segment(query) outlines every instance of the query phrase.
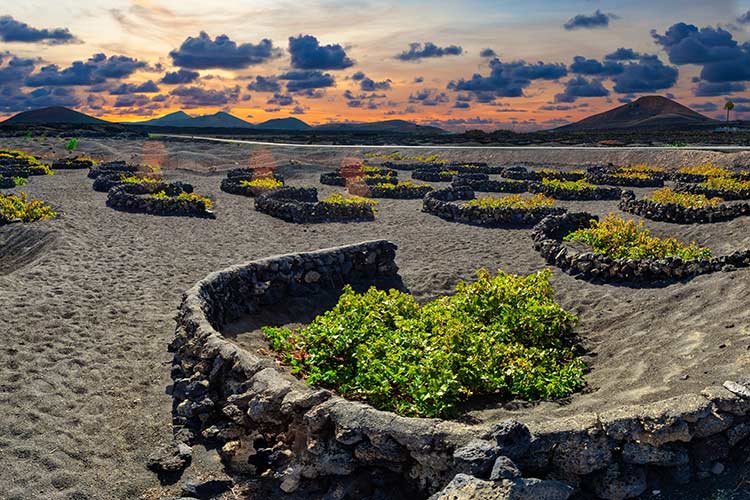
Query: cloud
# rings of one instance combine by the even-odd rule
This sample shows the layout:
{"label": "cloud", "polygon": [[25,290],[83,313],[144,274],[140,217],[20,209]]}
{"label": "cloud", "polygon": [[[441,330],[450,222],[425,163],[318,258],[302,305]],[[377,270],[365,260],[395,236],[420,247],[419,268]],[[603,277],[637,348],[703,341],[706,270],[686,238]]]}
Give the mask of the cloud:
{"label": "cloud", "polygon": [[187,87],[183,86],[173,89],[170,93],[170,95],[177,97],[182,106],[189,108],[209,106],[224,106],[230,103],[237,102],[240,92],[240,87],[226,88],[220,90],[210,89],[206,89],[196,86]]}
{"label": "cloud", "polygon": [[740,24],[749,24],[750,22],[750,11],[747,11],[736,19],[736,21]]}
{"label": "cloud", "polygon": [[469,109],[471,106],[469,102],[456,100],[455,104],[454,102],[453,108],[460,109]]}
{"label": "cloud", "polygon": [[704,112],[713,112],[718,110],[718,104],[710,102],[706,102],[702,103],[691,104],[690,106],[692,109]]}
{"label": "cloud", "polygon": [[303,91],[309,89],[313,89],[331,87],[335,86],[335,81],[332,75],[315,70],[306,71],[298,70],[293,70],[278,76],[278,79],[287,81],[286,88],[288,92],[292,92]]}
{"label": "cloud", "polygon": [[63,88],[41,88],[35,89],[27,93],[22,92],[18,87],[13,86],[0,87],[0,111],[5,112],[16,112],[45,107],[54,106],[76,107],[81,104],[81,100],[71,89]]}
{"label": "cloud", "polygon": [[25,80],[25,84],[32,87],[53,86],[69,86],[92,85],[104,82],[108,79],[118,79],[130,76],[139,69],[147,69],[148,65],[144,62],[125,56],[112,56],[108,57],[102,53],[94,55],[85,62],[79,61],[73,62],[71,66],[61,70],[58,66],[54,64],[42,67],[38,73],[31,75]]}
{"label": "cloud", "polygon": [[191,83],[198,79],[200,75],[198,72],[180,68],[177,72],[167,72],[161,80],[161,83],[172,85],[173,84],[186,84]]}
{"label": "cloud", "polygon": [[736,59],[742,56],[743,52],[734,39],[731,33],[720,28],[714,28],[710,26],[702,28],[684,23],[673,24],[662,36],[652,29],[651,34],[657,44],[663,47],[668,54],[670,62],[680,65],[687,64],[705,64]]}
{"label": "cloud", "polygon": [[[368,77],[364,76],[359,80],[361,90],[370,92],[380,90],[387,90],[391,88],[392,81],[388,79],[381,81],[375,81]],[[359,76],[358,73],[354,75]]]}
{"label": "cloud", "polygon": [[420,76],[418,76],[414,78],[413,83],[423,83],[424,81],[424,77]]}
{"label": "cloud", "polygon": [[604,56],[605,60],[617,61],[638,60],[641,56],[639,53],[630,48],[619,48],[611,53]]}
{"label": "cloud", "polygon": [[302,107],[298,105],[294,107],[294,108],[290,113],[290,114],[295,115],[301,115],[305,114],[305,109]]}
{"label": "cloud", "polygon": [[13,83],[14,84],[19,85],[33,72],[36,62],[36,60],[20,58],[14,55],[8,62],[6,66],[0,68],[0,85],[9,84]]}
{"label": "cloud", "polygon": [[188,37],[179,48],[169,53],[175,66],[192,69],[207,69],[211,68],[234,69],[242,69],[257,64],[266,62],[281,55],[281,50],[274,47],[270,39],[262,39],[257,45],[249,43],[237,44],[225,35],[217,36],[214,40],[205,32],[201,31],[198,37]]}
{"label": "cloud", "polygon": [[336,70],[348,68],[354,65],[354,61],[349,58],[341,45],[337,44],[333,44],[321,46],[317,38],[311,35],[299,35],[298,37],[289,37],[289,51],[291,55],[292,66],[297,69],[320,70]]}
{"label": "cloud", "polygon": [[140,94],[132,94],[128,95],[119,95],[112,107],[118,108],[140,106],[144,106],[150,103],[151,101],[148,97]]}
{"label": "cloud", "polygon": [[608,96],[610,92],[603,85],[601,79],[593,79],[589,80],[582,76],[578,76],[566,82],[565,87],[563,92],[555,96],[555,102],[560,103],[571,103],[582,97],[601,97]]}
{"label": "cloud", "polygon": [[489,48],[485,48],[480,51],[480,57],[487,58],[493,58],[498,57],[496,53],[493,49]]}
{"label": "cloud", "polygon": [[418,103],[427,106],[435,106],[439,104],[448,102],[449,98],[444,92],[440,92],[436,89],[427,88],[419,90],[415,93],[410,94],[408,101],[411,103]]}
{"label": "cloud", "polygon": [[67,28],[43,29],[34,28],[25,23],[15,20],[12,16],[0,16],[0,41],[7,42],[18,42],[33,43],[38,42],[53,45],[71,43],[78,43],[79,41]]}
{"label": "cloud", "polygon": [[366,76],[364,72],[360,71],[358,71],[351,76],[352,80],[356,81],[360,81],[367,77]]}
{"label": "cloud", "polygon": [[403,61],[416,61],[425,58],[434,58],[452,55],[460,55],[464,52],[461,46],[452,45],[445,47],[440,47],[431,42],[427,42],[423,45],[420,43],[415,42],[410,44],[410,49],[397,55],[396,58]]}
{"label": "cloud", "polygon": [[587,59],[582,56],[575,56],[574,61],[570,66],[570,71],[576,74],[609,76],[621,73],[624,71],[624,67],[620,62],[606,61],[603,63],[593,59]]}
{"label": "cloud", "polygon": [[676,84],[678,76],[678,70],[673,67],[664,65],[660,59],[655,55],[642,55],[638,62],[626,64],[623,72],[612,77],[615,84],[614,89],[615,92],[625,94],[651,92],[671,88]]}
{"label": "cloud", "polygon": [[140,84],[124,83],[108,91],[110,95],[124,95],[138,93],[156,93],[160,91],[159,87],[152,81],[150,80]]}
{"label": "cloud", "polygon": [[281,86],[277,78],[272,76],[270,77],[256,76],[254,81],[247,85],[247,89],[257,92],[277,92],[281,90]]}
{"label": "cloud", "polygon": [[579,14],[572,18],[562,26],[567,30],[604,28],[608,27],[611,20],[617,19],[617,15],[604,13],[600,10],[597,9],[592,15]]}
{"label": "cloud", "polygon": [[530,64],[522,60],[509,63],[503,63],[498,59],[494,59],[489,62],[491,71],[489,76],[483,76],[475,73],[470,79],[460,79],[456,81],[452,81],[447,85],[450,90],[471,92],[487,103],[497,97],[522,97],[525,89],[535,80],[555,80],[563,77],[568,74],[566,66],[562,64],[550,64],[541,62]]}
{"label": "cloud", "polygon": [[279,93],[275,93],[273,97],[267,100],[267,104],[271,104],[279,106],[289,106],[297,103],[291,95],[287,95]]}
{"label": "cloud", "polygon": [[746,90],[746,86],[743,84],[735,82],[700,82],[693,90],[694,95],[700,97],[720,96],[738,92],[742,92]]}

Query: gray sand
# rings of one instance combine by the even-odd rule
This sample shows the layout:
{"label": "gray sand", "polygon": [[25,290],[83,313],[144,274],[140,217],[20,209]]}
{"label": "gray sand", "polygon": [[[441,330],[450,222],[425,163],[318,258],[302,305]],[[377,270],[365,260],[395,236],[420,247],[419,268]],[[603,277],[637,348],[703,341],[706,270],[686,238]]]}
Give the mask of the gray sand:
{"label": "gray sand", "polygon": [[[0,228],[0,367],[0,412],[0,488],[3,498],[136,498],[159,483],[144,467],[145,457],[170,437],[169,356],[165,349],[173,334],[173,317],[183,291],[209,272],[236,263],[280,253],[310,250],[379,238],[398,243],[397,261],[406,285],[421,302],[451,291],[459,280],[471,278],[478,267],[530,274],[546,266],[533,250],[528,230],[485,229],[450,223],[421,212],[421,201],[382,201],[374,223],[296,226],[255,212],[252,199],[228,195],[219,190],[220,176],[169,170],[166,177],[194,183],[197,191],[217,199],[216,220],[160,217],[116,212],[104,206],[105,194],[93,192],[84,171],[33,179],[24,190],[59,207],[65,214],[58,220]],[[584,283],[555,270],[553,281],[560,303],[580,316],[580,335],[595,356],[591,356],[590,393],[576,396],[566,406],[550,403],[510,411],[493,404],[470,411],[479,420],[515,415],[531,423],[562,415],[626,403],[649,402],[721,382],[750,363],[750,310],[746,307],[750,284],[748,272],[719,273],[653,290]],[[693,240],[722,252],[750,245],[750,219],[703,226],[679,226],[647,221],[655,233]],[[194,155],[203,170],[247,164],[248,148],[200,143],[166,143],[163,157]],[[82,140],[82,150],[126,159],[160,148],[135,142]],[[317,185],[318,168],[299,167],[288,178],[291,185]],[[616,210],[616,202],[560,203],[565,206],[601,214]],[[307,152],[304,159],[325,157],[326,152]],[[322,186],[322,196],[336,190]],[[17,141],[31,150],[35,144]],[[329,155],[326,164],[337,164]]]}

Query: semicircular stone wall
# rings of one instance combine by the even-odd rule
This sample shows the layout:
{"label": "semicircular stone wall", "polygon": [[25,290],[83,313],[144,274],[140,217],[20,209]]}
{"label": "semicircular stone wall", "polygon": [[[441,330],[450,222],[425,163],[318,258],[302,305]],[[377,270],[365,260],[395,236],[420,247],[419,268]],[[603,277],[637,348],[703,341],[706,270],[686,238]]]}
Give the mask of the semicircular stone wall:
{"label": "semicircular stone wall", "polygon": [[398,283],[394,244],[381,240],[305,253],[291,254],[253,261],[212,273],[187,291],[179,308],[175,338],[170,348],[174,353],[172,373],[173,421],[177,439],[193,443],[199,438],[214,441],[228,469],[247,474],[273,473],[283,491],[292,492],[313,483],[324,492],[328,486],[389,473],[390,482],[414,498],[448,498],[468,485],[478,494],[459,498],[482,498],[483,491],[514,492],[508,498],[568,499],[575,490],[584,490],[596,497],[610,499],[632,498],[644,492],[654,474],[679,483],[705,476],[727,460],[733,448],[745,445],[750,435],[750,383],[739,378],[705,390],[646,405],[627,407],[550,422],[530,428],[514,420],[472,425],[436,419],[406,418],[340,397],[326,390],[309,386],[278,365],[271,354],[243,349],[220,333],[225,324],[295,297],[311,296],[349,284]]}

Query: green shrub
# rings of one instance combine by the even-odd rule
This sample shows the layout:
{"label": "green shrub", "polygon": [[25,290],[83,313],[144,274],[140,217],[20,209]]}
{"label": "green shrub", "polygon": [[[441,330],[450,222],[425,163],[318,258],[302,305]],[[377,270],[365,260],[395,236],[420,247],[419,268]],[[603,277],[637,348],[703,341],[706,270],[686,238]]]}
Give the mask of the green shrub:
{"label": "green shrub", "polygon": [[18,195],[4,195],[0,194],[0,215],[8,219],[20,219],[24,222],[29,223],[56,217],[57,213],[52,210],[52,208],[41,201],[36,199],[28,200],[25,192]]}
{"label": "green shrub", "polygon": [[27,184],[29,180],[23,177],[13,177],[13,180],[16,186],[23,186]]}
{"label": "green shrub", "polygon": [[624,173],[642,173],[651,175],[658,174],[666,172],[666,169],[662,167],[653,166],[645,164],[639,164],[634,166],[624,167],[620,167],[617,171]]}
{"label": "green shrub", "polygon": [[469,201],[464,205],[469,206],[475,206],[488,209],[499,208],[531,209],[554,206],[555,200],[542,194],[537,194],[527,197],[517,194],[508,196],[500,197],[484,197]]}
{"label": "green shrub", "polygon": [[727,177],[713,177],[698,185],[699,186],[713,190],[732,192],[743,192],[750,191],[750,181]]}
{"label": "green shrub", "polygon": [[66,143],[65,147],[66,151],[70,152],[74,151],[77,147],[78,143],[78,139],[76,138],[72,138]]}
{"label": "green shrub", "polygon": [[276,179],[272,177],[264,177],[251,180],[240,180],[240,185],[247,187],[254,187],[272,189],[282,187],[284,186],[284,182]]}
{"label": "green shrub", "polygon": [[130,176],[121,176],[120,180],[124,183],[131,184],[154,184],[160,182],[160,180],[155,178],[147,177],[141,177],[132,175]]}
{"label": "green shrub", "polygon": [[617,178],[625,179],[640,180],[648,180],[652,178],[649,174],[644,172],[630,171],[618,171],[612,175]]}
{"label": "green shrub", "polygon": [[678,170],[678,173],[694,175],[704,175],[710,177],[730,177],[734,175],[732,171],[728,169],[709,164],[705,165],[698,165],[683,167]]}
{"label": "green shrub", "polygon": [[362,205],[362,204],[375,207],[379,203],[375,200],[365,198],[358,196],[351,196],[345,197],[338,193],[335,193],[324,199],[320,200],[323,203],[339,205]]}
{"label": "green shrub", "polygon": [[392,183],[388,182],[375,184],[375,187],[383,189],[413,188],[419,188],[428,187],[432,188],[429,184],[415,183],[411,181],[401,181]]}
{"label": "green shrub", "polygon": [[583,180],[573,181],[560,180],[558,179],[542,178],[542,184],[550,187],[556,190],[563,190],[584,191],[596,189],[596,186]]}
{"label": "green shrub", "polygon": [[437,417],[454,415],[459,402],[473,395],[498,395],[503,398],[550,399],[564,397],[583,387],[584,364],[570,345],[577,318],[555,303],[549,270],[523,277],[500,272],[495,276],[482,269],[475,283],[459,283],[453,296],[440,298],[420,307],[411,295],[394,290],[384,291],[373,288],[360,295],[347,286],[335,307],[317,318],[308,326],[294,331],[283,327],[267,327],[263,329],[280,358],[296,374],[304,376],[308,383],[330,388],[349,398],[367,401],[377,408],[409,416]]}
{"label": "green shrub", "polygon": [[181,192],[177,196],[173,197],[168,196],[165,191],[159,191],[148,196],[155,199],[168,199],[173,198],[177,200],[200,201],[204,202],[205,208],[209,210],[213,208],[213,202],[210,198],[193,193]]}
{"label": "green shrub", "polygon": [[674,238],[661,239],[650,235],[650,231],[644,228],[643,221],[637,224],[632,220],[626,221],[613,214],[609,214],[603,221],[592,220],[590,227],[578,230],[566,236],[565,241],[579,241],[589,245],[595,252],[612,258],[633,259],[661,259],[667,257],[679,257],[686,260],[708,258],[712,257],[710,249],[699,247],[693,243],[687,245]]}
{"label": "green shrub", "polygon": [[724,201],[720,198],[709,198],[702,194],[694,194],[677,192],[670,188],[662,188],[645,197],[645,199],[656,203],[665,204],[674,204],[682,206],[686,208],[700,208],[715,207]]}

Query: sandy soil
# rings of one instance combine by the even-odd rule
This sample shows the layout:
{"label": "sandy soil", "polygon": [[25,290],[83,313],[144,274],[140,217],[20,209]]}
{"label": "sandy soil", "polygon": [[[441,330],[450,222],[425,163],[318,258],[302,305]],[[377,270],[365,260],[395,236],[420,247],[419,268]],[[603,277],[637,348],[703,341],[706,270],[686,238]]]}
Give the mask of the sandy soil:
{"label": "sandy soil", "polygon": [[[0,228],[0,383],[0,490],[3,498],[130,499],[159,484],[144,467],[145,457],[170,436],[170,397],[163,392],[169,381],[169,356],[165,349],[173,334],[173,316],[183,291],[209,272],[239,262],[280,253],[311,250],[381,237],[398,243],[397,261],[406,285],[422,301],[450,292],[460,279],[470,279],[478,266],[528,274],[546,266],[533,250],[528,230],[485,229],[450,223],[421,212],[421,201],[382,201],[374,223],[297,226],[254,212],[253,200],[220,192],[220,175],[168,170],[167,177],[193,183],[198,191],[217,199],[217,220],[158,217],[117,212],[105,207],[106,194],[94,192],[83,171],[33,179],[24,190],[59,207],[65,214],[59,220]],[[529,422],[626,403],[652,401],[718,383],[750,365],[750,310],[746,307],[750,284],[750,270],[714,274],[663,288],[638,289],[581,282],[556,270],[553,280],[560,303],[581,317],[579,332],[590,352],[589,393],[574,397],[568,405],[552,403],[508,411],[494,403],[469,409],[469,416],[481,420],[517,415]],[[98,156],[159,160],[170,166],[170,158],[192,156],[203,171],[247,164],[248,156],[259,160],[268,152],[203,143],[86,142],[79,143],[82,150]],[[750,218],[702,226],[676,226],[646,221],[656,233],[694,240],[722,252],[750,245]],[[323,195],[336,190],[317,183],[320,167],[283,168],[291,185],[317,185]],[[560,203],[564,206],[603,214],[616,210],[616,202]],[[307,150],[301,160],[321,159],[326,153]],[[19,145],[42,152],[48,146],[19,141]],[[294,158],[294,152],[274,155],[281,164]],[[325,163],[335,165],[339,160],[329,155]]]}

